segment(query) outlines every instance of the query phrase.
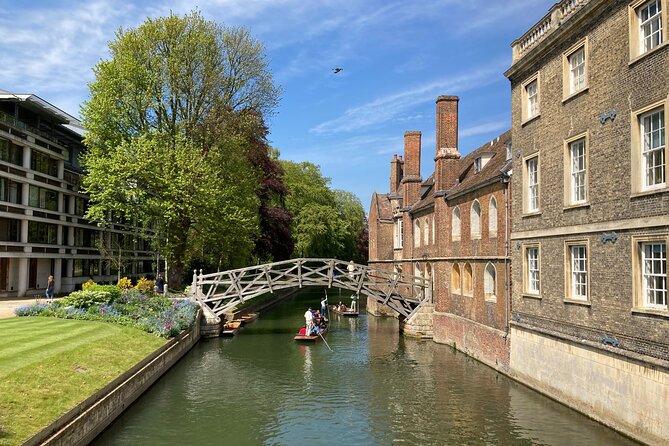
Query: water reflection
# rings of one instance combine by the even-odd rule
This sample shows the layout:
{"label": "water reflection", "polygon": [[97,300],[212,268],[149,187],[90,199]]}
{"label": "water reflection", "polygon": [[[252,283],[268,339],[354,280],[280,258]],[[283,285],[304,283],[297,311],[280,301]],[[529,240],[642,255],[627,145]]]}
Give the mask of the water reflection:
{"label": "water reflection", "polygon": [[236,338],[203,341],[134,405],[94,443],[100,445],[207,444],[262,445],[450,445],[632,445],[630,441],[570,410],[516,383],[446,346],[401,337],[397,320],[368,317],[362,312],[359,318],[332,317],[330,330],[326,337],[332,352],[321,342],[300,345],[292,339],[306,307],[318,304],[322,292],[306,292],[263,314],[259,320],[243,329]]}

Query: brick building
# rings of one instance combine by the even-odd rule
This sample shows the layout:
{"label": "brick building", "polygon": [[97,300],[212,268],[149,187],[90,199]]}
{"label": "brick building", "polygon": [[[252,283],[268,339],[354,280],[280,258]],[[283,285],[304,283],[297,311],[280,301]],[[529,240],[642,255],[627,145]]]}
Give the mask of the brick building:
{"label": "brick building", "polygon": [[508,364],[509,350],[508,335],[510,266],[507,254],[510,162],[509,154],[511,132],[507,132],[462,158],[458,149],[458,97],[441,95],[436,102],[436,142],[434,174],[423,180],[420,172],[421,132],[407,131],[404,137],[404,158],[395,156],[391,162],[389,194],[373,194],[370,210],[369,264],[432,279],[433,287],[431,291],[434,304],[432,336],[436,342],[451,344],[490,365],[505,369]]}
{"label": "brick building", "polygon": [[116,281],[116,274],[108,258],[101,254],[95,241],[103,237],[108,253],[118,259],[119,249],[125,262],[124,275],[150,274],[156,259],[147,240],[137,237],[136,232],[120,222],[107,225],[104,231],[83,218],[87,207],[87,196],[79,192],[81,169],[78,158],[85,148],[82,142],[84,130],[78,120],[35,95],[17,94],[0,90],[0,298],[30,295],[44,295],[48,276],[53,274],[56,293],[72,291],[90,278],[99,282]]}
{"label": "brick building", "polygon": [[669,378],[669,312],[667,304],[667,244],[669,240],[669,189],[667,181],[667,126],[669,107],[669,64],[667,0],[564,0],[556,4],[535,26],[513,43],[513,64],[506,73],[512,88],[513,187],[512,236],[513,285],[510,366],[515,377],[621,431],[651,443],[668,442]]}

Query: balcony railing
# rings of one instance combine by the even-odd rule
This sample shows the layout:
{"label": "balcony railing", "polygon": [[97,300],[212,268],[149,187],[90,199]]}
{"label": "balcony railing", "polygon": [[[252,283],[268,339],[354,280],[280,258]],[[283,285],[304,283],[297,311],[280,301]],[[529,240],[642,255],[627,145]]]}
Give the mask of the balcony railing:
{"label": "balcony railing", "polygon": [[577,11],[592,0],[562,0],[554,5],[544,17],[521,37],[512,43],[513,57],[513,64],[519,60],[532,48],[537,44],[542,41],[550,34],[560,27],[559,26],[574,15]]}
{"label": "balcony railing", "polygon": [[[0,111],[0,122],[8,125],[22,131],[29,132],[42,138],[48,143],[40,143],[39,145],[62,155],[62,148],[71,150],[70,144],[56,136],[43,131],[24,122],[4,112]],[[53,142],[56,144],[52,147]]]}

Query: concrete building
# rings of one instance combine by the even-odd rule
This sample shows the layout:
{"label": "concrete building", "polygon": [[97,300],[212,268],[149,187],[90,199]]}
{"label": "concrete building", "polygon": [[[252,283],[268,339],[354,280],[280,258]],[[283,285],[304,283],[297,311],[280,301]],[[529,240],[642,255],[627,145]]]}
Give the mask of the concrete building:
{"label": "concrete building", "polygon": [[[122,259],[124,275],[150,274],[156,259],[147,241],[121,223],[107,224],[103,230],[83,219],[87,206],[87,197],[79,192],[82,170],[78,159],[85,149],[82,140],[85,131],[78,120],[35,95],[17,94],[0,90],[0,298],[30,295],[44,295],[48,276],[54,275],[56,293],[70,292],[92,277],[96,282],[116,281],[116,272],[110,258]],[[97,239],[105,240],[104,245],[98,245]],[[97,246],[104,246],[104,256]]]}
{"label": "concrete building", "polygon": [[506,73],[512,88],[513,189],[512,236],[513,287],[510,368],[514,377],[621,431],[652,444],[669,443],[669,425],[665,420],[669,407],[669,310],[667,304],[667,244],[669,240],[669,189],[667,181],[667,129],[669,102],[669,60],[667,0],[564,0],[555,4],[544,18],[513,43],[513,64]]}
{"label": "concrete building", "polygon": [[504,369],[508,366],[509,350],[508,334],[510,266],[507,254],[509,206],[510,146],[510,131],[461,158],[458,148],[458,97],[441,95],[436,102],[436,141],[434,174],[423,180],[420,172],[421,132],[407,131],[404,137],[404,158],[395,156],[390,163],[390,193],[373,195],[370,211],[369,265],[398,271],[432,279],[432,299],[430,336],[437,342],[450,344],[494,367]]}

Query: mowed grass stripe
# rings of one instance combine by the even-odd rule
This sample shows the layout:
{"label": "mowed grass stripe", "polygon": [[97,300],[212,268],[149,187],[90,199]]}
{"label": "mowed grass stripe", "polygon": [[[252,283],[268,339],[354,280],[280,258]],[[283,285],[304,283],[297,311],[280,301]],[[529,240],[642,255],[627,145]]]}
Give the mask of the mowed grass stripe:
{"label": "mowed grass stripe", "polygon": [[22,325],[13,325],[6,327],[0,324],[0,345],[4,343],[4,338],[8,337],[23,336],[29,335],[28,336],[32,337],[35,330],[38,329],[40,333],[46,333],[47,331],[60,330],[66,330],[79,325],[70,320],[67,321],[72,323],[66,325],[59,323],[59,319],[53,318],[36,318],[33,319],[44,319],[49,321],[42,324],[39,320],[30,322]]}
{"label": "mowed grass stripe", "polygon": [[34,326],[36,325],[41,326],[57,324],[64,322],[71,322],[74,320],[69,320],[52,318],[29,316],[24,317],[15,317],[3,319],[0,319],[0,333],[14,329]]}
{"label": "mowed grass stripe", "polygon": [[0,348],[0,377],[7,373],[8,371],[17,370],[45,357],[58,354],[78,346],[109,335],[117,331],[113,326],[108,328],[92,327],[82,327],[66,332],[57,332],[47,337],[42,335],[27,342],[19,340],[14,342],[12,347]]}
{"label": "mowed grass stripe", "polygon": [[[109,336],[119,331],[119,327],[110,324],[86,321],[78,321],[80,326],[73,329],[71,324],[65,325],[61,331],[47,337],[41,335],[42,330],[36,330],[32,338],[25,338],[18,340],[14,340],[11,347],[12,351],[3,351],[0,355],[0,378],[12,372],[31,365],[37,362],[73,349],[101,338]],[[6,343],[2,338],[0,348]],[[30,344],[25,347],[21,347],[21,343]]]}

